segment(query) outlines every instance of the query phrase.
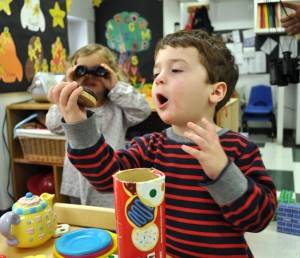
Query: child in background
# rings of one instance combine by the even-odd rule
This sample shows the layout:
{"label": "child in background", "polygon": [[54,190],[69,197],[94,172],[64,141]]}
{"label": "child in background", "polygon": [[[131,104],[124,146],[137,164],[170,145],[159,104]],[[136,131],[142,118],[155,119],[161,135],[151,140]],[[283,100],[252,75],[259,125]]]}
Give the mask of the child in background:
{"label": "child in background", "polygon": [[[76,80],[76,85],[81,85],[94,92],[97,97],[97,106],[89,109],[95,113],[97,127],[103,134],[107,142],[114,148],[124,148],[125,144],[125,136],[128,128],[141,122],[147,118],[150,114],[151,110],[148,104],[142,95],[136,91],[133,87],[125,82],[125,78],[120,71],[118,67],[115,55],[107,48],[98,44],[90,44],[77,50],[70,59],[71,67],[66,74],[66,82],[62,82],[58,85],[64,87]],[[81,204],[88,205],[108,207],[114,207],[113,193],[98,193],[70,162],[68,158],[65,158],[61,188],[61,193],[70,196],[73,203],[81,202]],[[46,119],[46,124],[49,130],[55,133],[63,133],[61,122],[62,116],[57,105],[52,105],[47,114]],[[79,65],[91,68],[101,65],[109,73],[105,77],[92,74],[86,74],[82,76],[76,76],[75,70]]]}
{"label": "child in background", "polygon": [[276,190],[270,177],[266,172],[258,147],[240,134],[220,127],[213,122],[214,114],[229,100],[238,78],[238,70],[232,55],[224,43],[200,30],[174,32],[168,35],[157,44],[155,55],[154,78],[152,94],[160,118],[171,127],[159,133],[152,133],[134,139],[128,149],[114,151],[106,142],[102,132],[95,124],[95,113],[80,109],[77,104],[77,99],[83,89],[73,82],[65,87],[58,86],[52,91],[51,98],[60,108],[65,120],[64,127],[68,141],[68,155],[70,160],[98,191],[112,189],[113,185],[112,175],[119,170],[141,167],[155,168],[165,173],[166,177],[166,246],[167,254],[172,257],[253,257],[244,237],[245,231],[256,232],[263,230],[272,219],[276,206]]}

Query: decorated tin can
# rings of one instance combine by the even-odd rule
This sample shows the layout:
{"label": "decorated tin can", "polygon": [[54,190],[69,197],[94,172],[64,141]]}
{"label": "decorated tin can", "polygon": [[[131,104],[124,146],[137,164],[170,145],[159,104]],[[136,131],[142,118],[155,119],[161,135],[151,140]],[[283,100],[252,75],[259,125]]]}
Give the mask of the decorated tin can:
{"label": "decorated tin can", "polygon": [[165,175],[160,171],[155,169],[145,168],[138,168],[118,172],[114,176],[115,207],[116,211],[118,246],[119,257],[124,258],[166,258],[165,245]]}

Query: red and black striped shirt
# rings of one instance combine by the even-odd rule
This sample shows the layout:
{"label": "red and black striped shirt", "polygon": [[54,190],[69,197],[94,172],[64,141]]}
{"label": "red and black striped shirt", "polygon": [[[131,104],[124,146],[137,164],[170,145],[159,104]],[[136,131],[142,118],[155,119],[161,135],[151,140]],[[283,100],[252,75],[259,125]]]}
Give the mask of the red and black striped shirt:
{"label": "red and black striped shirt", "polygon": [[[273,217],[276,205],[276,193],[274,185],[263,164],[259,150],[257,146],[238,133],[227,131],[218,137],[228,157],[240,170],[247,183],[245,192],[231,203],[224,205],[219,205],[208,191],[206,185],[213,183],[208,179],[198,161],[181,149],[182,142],[169,136],[170,128],[160,133],[153,133],[134,139],[128,149],[115,151],[105,143],[103,136],[97,137],[98,141],[92,146],[85,148],[68,147],[68,155],[70,160],[74,165],[89,181],[99,191],[113,190],[113,183],[112,176],[116,171],[139,167],[152,167],[164,172],[166,176],[166,245],[167,253],[173,257],[253,257],[244,237],[244,231],[257,232],[265,228]],[[196,146],[192,143],[187,144],[191,146]],[[225,185],[223,192],[227,190]]]}

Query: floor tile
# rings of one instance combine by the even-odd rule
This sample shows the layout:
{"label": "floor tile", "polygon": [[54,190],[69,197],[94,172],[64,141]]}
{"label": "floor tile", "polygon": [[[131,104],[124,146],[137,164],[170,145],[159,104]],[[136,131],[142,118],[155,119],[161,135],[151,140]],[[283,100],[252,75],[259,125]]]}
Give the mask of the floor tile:
{"label": "floor tile", "polygon": [[300,148],[293,148],[293,161],[296,162],[300,162]]}
{"label": "floor tile", "polygon": [[277,191],[279,191],[283,189],[286,190],[294,191],[295,187],[294,186],[294,182],[293,171],[289,171],[273,170],[267,170],[268,174],[271,175],[273,181],[276,187]]}
{"label": "floor tile", "polygon": [[283,146],[277,143],[269,143],[269,142],[265,144],[265,145],[261,150],[262,158],[267,169],[272,170],[293,171],[294,169],[292,154],[292,148],[283,147]]}

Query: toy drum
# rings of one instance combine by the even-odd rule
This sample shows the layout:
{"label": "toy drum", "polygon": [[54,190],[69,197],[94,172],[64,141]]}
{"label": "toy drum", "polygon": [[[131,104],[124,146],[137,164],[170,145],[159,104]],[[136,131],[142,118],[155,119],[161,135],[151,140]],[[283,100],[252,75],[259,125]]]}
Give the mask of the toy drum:
{"label": "toy drum", "polygon": [[114,175],[115,208],[116,212],[118,246],[119,256],[122,258],[142,257],[153,258],[165,258],[165,204],[164,200],[165,194],[165,177],[162,172],[155,169],[145,168],[132,169],[121,171]]}

